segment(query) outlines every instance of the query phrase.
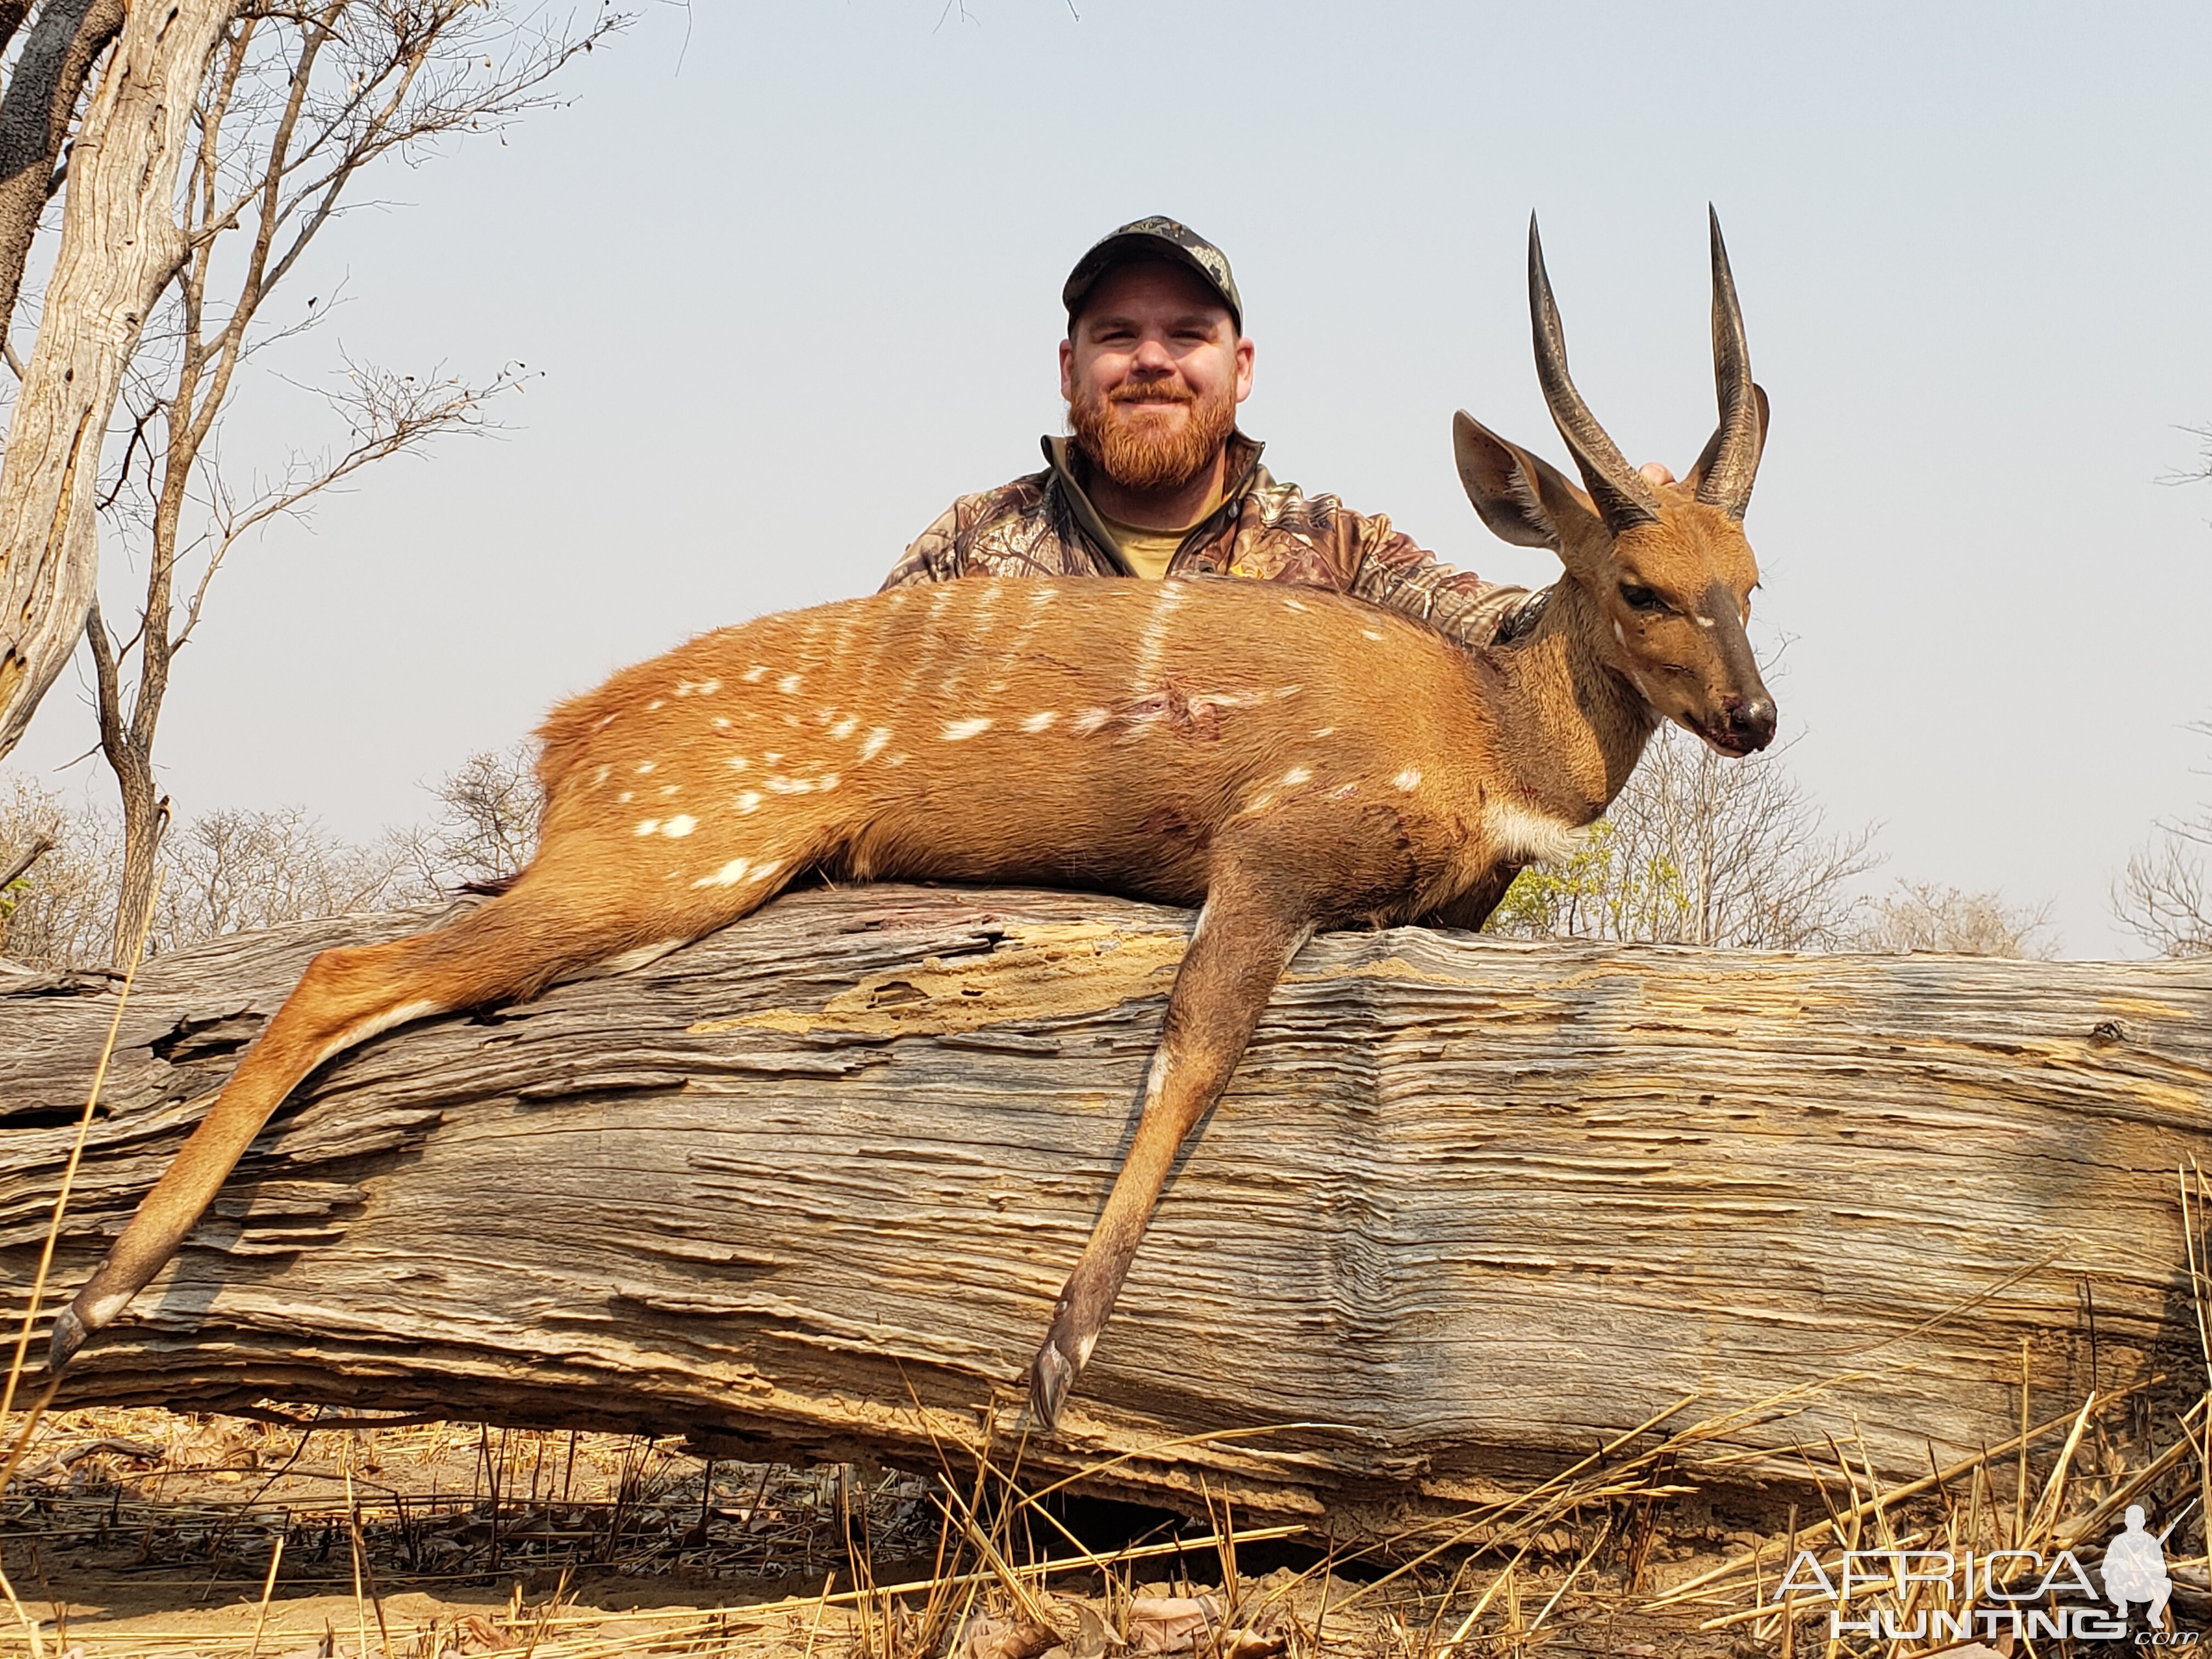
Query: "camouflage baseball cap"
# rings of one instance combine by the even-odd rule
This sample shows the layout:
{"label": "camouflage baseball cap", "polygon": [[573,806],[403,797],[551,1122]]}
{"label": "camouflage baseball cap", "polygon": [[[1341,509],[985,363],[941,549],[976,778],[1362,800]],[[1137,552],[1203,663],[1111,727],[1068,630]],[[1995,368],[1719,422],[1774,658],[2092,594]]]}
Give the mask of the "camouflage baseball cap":
{"label": "camouflage baseball cap", "polygon": [[1153,215],[1124,225],[1092,246],[1076,264],[1063,288],[1063,300],[1072,325],[1086,295],[1106,272],[1120,264],[1146,259],[1159,259],[1182,265],[1195,273],[1228,307],[1240,334],[1242,331],[1242,304],[1228,261],[1221,251],[1189,228],[1170,218]]}

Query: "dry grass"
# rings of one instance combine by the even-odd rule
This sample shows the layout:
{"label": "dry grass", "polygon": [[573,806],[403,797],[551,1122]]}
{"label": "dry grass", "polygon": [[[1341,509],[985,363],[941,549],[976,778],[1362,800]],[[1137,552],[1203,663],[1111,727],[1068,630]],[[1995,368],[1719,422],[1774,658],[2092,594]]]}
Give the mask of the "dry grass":
{"label": "dry grass", "polygon": [[[1147,1516],[1099,1547],[1100,1517],[1072,1503],[1082,1483],[1024,1484],[1018,1445],[946,1447],[936,1473],[708,1462],[642,1437],[438,1425],[320,1426],[137,1411],[66,1412],[40,1420],[0,1511],[0,1554],[17,1605],[0,1612],[0,1656],[194,1655],[204,1659],[441,1659],[504,1651],[538,1659],[757,1652],[782,1659],[1083,1659],[1164,1652],[1215,1659],[1497,1659],[1510,1655],[1771,1655],[1893,1659],[1937,1649],[1935,1640],[1831,1638],[1826,1601],[1774,1596],[1790,1559],[1809,1549],[1834,1576],[1842,1550],[2083,1548],[2087,1565],[2127,1503],[2191,1518],[2172,1542],[2181,1627],[2202,1628],[2206,1578],[2192,1500],[2207,1488],[2206,1401],[2188,1412],[2156,1455],[2130,1462],[2120,1433],[2141,1431],[2144,1395],[2094,1399],[1967,1464],[1883,1490],[1852,1446],[1806,1447],[1804,1489],[1818,1513],[1778,1527],[1731,1522],[1668,1473],[1689,1449],[1801,1402],[1698,1415],[1692,1401],[1512,1499],[1351,1552],[1296,1528],[1243,1525],[1223,1503],[1201,1522]],[[1887,1611],[1905,1631],[1931,1609],[1957,1612],[1944,1587],[1917,1581],[1856,1592],[1846,1615],[1856,1623]],[[2015,1649],[2063,1659],[2075,1649],[2048,1643]]]}

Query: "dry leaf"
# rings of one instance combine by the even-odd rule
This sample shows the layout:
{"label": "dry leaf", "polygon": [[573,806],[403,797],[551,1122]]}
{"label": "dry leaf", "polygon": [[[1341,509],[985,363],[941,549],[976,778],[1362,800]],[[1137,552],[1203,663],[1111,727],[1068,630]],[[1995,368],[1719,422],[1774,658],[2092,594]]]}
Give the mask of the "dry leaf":
{"label": "dry leaf", "polygon": [[1023,1619],[1012,1619],[985,1613],[974,1615],[963,1625],[948,1650],[953,1659],[1036,1659],[1060,1641],[1057,1632]]}
{"label": "dry leaf", "polygon": [[455,1632],[462,1653],[466,1654],[500,1650],[514,1644],[514,1638],[481,1615],[471,1613],[464,1615],[456,1621]]}
{"label": "dry leaf", "polygon": [[1104,1620],[1097,1611],[1086,1604],[1078,1604],[1076,1611],[1079,1623],[1078,1632],[1072,1645],[1072,1659],[1103,1659],[1109,1644],[1121,1645],[1111,1634]]}
{"label": "dry leaf", "polygon": [[1148,1654],[1175,1654],[1192,1651],[1204,1634],[1220,1622],[1223,1615],[1218,1599],[1210,1595],[1195,1597],[1139,1596],[1129,1603],[1125,1629],[1127,1643],[1133,1651]]}

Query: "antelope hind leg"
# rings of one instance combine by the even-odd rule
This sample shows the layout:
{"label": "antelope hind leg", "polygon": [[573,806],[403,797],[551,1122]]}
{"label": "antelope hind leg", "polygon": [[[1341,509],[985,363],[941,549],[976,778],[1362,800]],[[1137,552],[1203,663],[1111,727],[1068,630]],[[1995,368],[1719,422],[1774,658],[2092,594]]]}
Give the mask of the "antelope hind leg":
{"label": "antelope hind leg", "polygon": [[1030,1384],[1030,1406],[1045,1427],[1054,1427],[1069,1390],[1086,1364],[1115,1303],[1182,1140],[1221,1096],[1240,1060],[1283,969],[1313,931],[1311,922],[1248,872],[1232,872],[1215,879],[1174,984],[1160,1042],[1149,1070],[1138,1127],[1101,1215],[1057,1303],[1046,1340],[1032,1364]]}
{"label": "antelope hind leg", "polygon": [[50,1340],[47,1369],[57,1377],[88,1337],[106,1326],[171,1258],[272,1113],[296,1085],[325,1060],[397,1025],[434,1014],[536,994],[561,976],[640,944],[621,917],[586,910],[526,877],[514,889],[447,928],[371,946],[333,949],[317,955],[268,1028],[254,1043],[172,1164],[140,1205],[92,1279],[56,1320]]}

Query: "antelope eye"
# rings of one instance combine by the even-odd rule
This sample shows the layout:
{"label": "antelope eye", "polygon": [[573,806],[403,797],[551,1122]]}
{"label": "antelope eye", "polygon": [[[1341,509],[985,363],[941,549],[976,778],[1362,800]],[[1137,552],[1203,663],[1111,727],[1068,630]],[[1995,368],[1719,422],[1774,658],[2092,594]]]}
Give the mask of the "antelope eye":
{"label": "antelope eye", "polygon": [[1636,611],[1650,613],[1664,611],[1667,607],[1653,590],[1647,586],[1623,582],[1620,587],[1620,596],[1625,604]]}

